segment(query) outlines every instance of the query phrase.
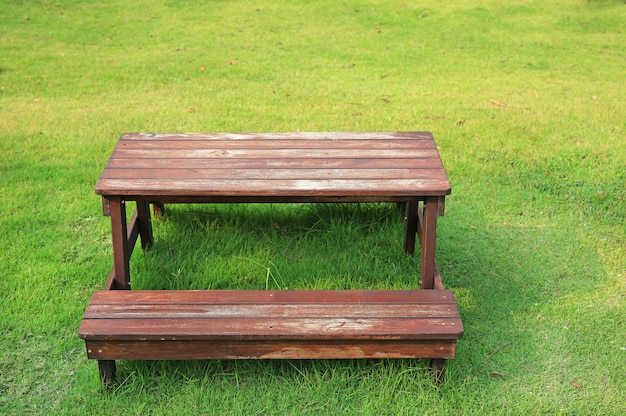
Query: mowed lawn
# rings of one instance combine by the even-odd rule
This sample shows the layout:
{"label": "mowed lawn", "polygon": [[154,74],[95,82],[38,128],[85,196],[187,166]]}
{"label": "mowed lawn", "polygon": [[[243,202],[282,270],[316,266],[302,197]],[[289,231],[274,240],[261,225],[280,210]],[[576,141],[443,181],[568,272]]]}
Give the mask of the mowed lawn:
{"label": "mowed lawn", "polygon": [[[626,415],[626,6],[622,0],[396,1],[281,1],[259,0],[207,1],[18,1],[0,0],[0,414],[301,414],[430,415],[511,414]],[[199,361],[118,362],[118,384],[109,392],[100,385],[95,361],[89,361],[76,331],[92,292],[102,287],[111,266],[110,226],[93,188],[119,136],[124,132],[411,131],[433,131],[453,188],[438,228],[437,258],[446,288],[455,292],[466,331],[442,387],[435,386],[423,360]],[[135,289],[195,289],[404,289],[417,287],[419,261],[402,253],[402,215],[394,204],[304,205],[172,206],[165,217],[155,222],[155,246],[148,252],[137,251],[131,263]]]}

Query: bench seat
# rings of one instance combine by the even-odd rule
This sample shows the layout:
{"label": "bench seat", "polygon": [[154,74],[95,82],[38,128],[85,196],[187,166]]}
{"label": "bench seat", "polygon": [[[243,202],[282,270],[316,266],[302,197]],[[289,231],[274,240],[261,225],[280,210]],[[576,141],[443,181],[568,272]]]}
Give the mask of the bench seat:
{"label": "bench seat", "polygon": [[86,343],[88,358],[101,361],[101,376],[105,379],[114,377],[114,360],[112,374],[102,374],[103,363],[108,361],[104,368],[109,368],[112,360],[123,359],[251,359],[376,358],[427,358],[442,359],[455,357],[456,340],[463,335],[463,327],[452,292],[444,290],[374,291],[198,291],[104,290],[93,294],[79,329],[79,335]]}

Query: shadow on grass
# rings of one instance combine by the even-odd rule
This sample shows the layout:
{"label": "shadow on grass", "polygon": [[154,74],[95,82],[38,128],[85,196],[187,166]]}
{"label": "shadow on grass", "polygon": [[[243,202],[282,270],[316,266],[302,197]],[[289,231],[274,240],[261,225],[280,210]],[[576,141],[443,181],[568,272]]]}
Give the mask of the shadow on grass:
{"label": "shadow on grass", "polygon": [[[420,263],[402,252],[402,212],[393,204],[319,204],[315,205],[294,205],[170,207],[165,218],[155,222],[155,244],[152,250],[133,258],[134,289],[403,289],[416,287]],[[591,291],[598,285],[597,274],[602,267],[594,250],[579,243],[576,234],[554,223],[534,224],[530,221],[495,224],[473,213],[471,206],[450,204],[446,216],[439,223],[437,258],[446,288],[454,291],[465,327],[465,336],[458,344],[457,357],[450,366],[458,384],[462,379],[482,381],[551,371],[558,354],[547,338],[550,331],[540,317],[543,305],[556,303],[572,293]],[[187,379],[220,378],[221,382],[257,372],[271,379],[285,379],[326,369],[332,373],[346,368],[358,375],[367,365],[400,366],[404,368],[426,368],[424,360],[400,360],[394,364],[373,364],[376,360],[357,362],[309,360],[303,362],[261,361],[243,363],[225,361],[153,363],[125,362],[120,368],[120,377],[157,377],[160,371],[172,372],[180,383]],[[430,383],[429,373],[425,370],[419,378],[423,383]]]}
{"label": "shadow on grass", "polygon": [[155,243],[152,249],[140,256],[133,271],[134,288],[155,289],[337,289],[417,287],[418,262],[403,253],[403,222],[401,213],[394,204],[313,204],[299,205],[280,204],[276,205],[184,206],[171,206],[165,218],[155,223]]}
{"label": "shadow on grass", "polygon": [[194,381],[218,389],[223,388],[228,389],[236,386],[241,388],[254,389],[279,383],[285,383],[289,386],[296,387],[307,386],[312,389],[324,383],[354,384],[354,380],[397,375],[402,372],[409,372],[413,375],[423,373],[424,377],[418,377],[416,382],[425,386],[432,384],[426,360],[387,360],[381,359],[339,360],[332,360],[205,360],[183,361],[124,361],[118,370],[117,388],[124,389],[125,379],[136,377],[141,380],[142,388],[163,388],[167,385],[182,385]]}
{"label": "shadow on grass", "polygon": [[576,349],[576,334],[571,333],[571,341],[561,344],[554,339],[554,322],[564,317],[555,316],[546,318],[544,310],[560,304],[572,295],[591,293],[602,283],[602,265],[595,250],[581,242],[577,234],[554,220],[542,222],[512,217],[510,222],[495,224],[473,213],[473,206],[460,204],[452,206],[447,214],[451,220],[442,222],[438,235],[438,259],[445,286],[455,292],[465,329],[464,338],[458,343],[457,360],[460,372],[470,379],[507,379],[522,376],[526,379],[553,371],[566,362],[565,355]]}

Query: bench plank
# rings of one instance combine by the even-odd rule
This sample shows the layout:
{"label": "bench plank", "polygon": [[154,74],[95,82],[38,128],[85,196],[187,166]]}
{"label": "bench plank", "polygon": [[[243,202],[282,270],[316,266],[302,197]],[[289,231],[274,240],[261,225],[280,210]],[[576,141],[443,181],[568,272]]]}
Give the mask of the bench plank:
{"label": "bench plank", "polygon": [[374,318],[382,316],[392,318],[419,318],[425,316],[436,318],[453,318],[459,314],[452,305],[430,304],[335,304],[331,303],[319,304],[285,304],[281,305],[267,304],[215,304],[207,303],[189,304],[185,303],[181,304],[143,304],[139,305],[99,304],[91,305],[84,315],[86,319],[114,319],[137,318],[159,319],[170,318],[248,318],[252,316],[264,316],[322,319],[362,318]]}
{"label": "bench plank", "polygon": [[451,291],[444,291],[392,290],[388,291],[365,290],[246,290],[134,290],[125,292],[95,291],[89,304],[113,304],[117,303],[126,304],[141,304],[200,303],[227,304],[238,303],[242,304],[259,303],[286,304],[328,303],[365,303],[374,304],[397,303],[432,304],[436,303],[456,305],[456,301]]}
{"label": "bench plank", "polygon": [[268,338],[277,339],[407,339],[459,339],[458,321],[450,319],[430,318],[287,318],[270,317],[264,318],[241,317],[223,318],[188,318],[138,318],[88,319],[80,328],[85,339],[164,340],[186,339],[190,340],[205,339],[247,339],[251,340]]}

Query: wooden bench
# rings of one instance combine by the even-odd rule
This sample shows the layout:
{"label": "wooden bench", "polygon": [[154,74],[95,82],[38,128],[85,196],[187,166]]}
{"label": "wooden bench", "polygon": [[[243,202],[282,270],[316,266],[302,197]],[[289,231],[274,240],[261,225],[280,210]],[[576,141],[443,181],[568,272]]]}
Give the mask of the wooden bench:
{"label": "wooden bench", "polygon": [[453,294],[447,290],[367,291],[154,291],[147,290],[126,291],[96,291],[92,297],[78,332],[86,343],[88,358],[99,360],[100,378],[107,384],[115,378],[115,359],[136,360],[166,359],[177,360],[200,359],[304,359],[327,358],[340,359],[369,358],[431,358],[434,379],[442,381],[444,359],[454,357],[456,342],[463,334],[463,327]]}
{"label": "wooden bench", "polygon": [[[115,359],[288,358],[430,358],[434,374],[441,379],[446,358],[454,358],[456,341],[464,332],[452,293],[445,291],[435,260],[436,226],[438,217],[444,214],[445,198],[452,190],[432,134],[427,132],[296,132],[292,133],[128,133],[121,137],[96,185],[96,193],[102,196],[104,215],[110,216],[113,254],[113,267],[104,290],[93,295],[78,333],[85,340],[89,358],[98,360],[102,379],[108,383],[115,376]],[[163,204],[196,203],[285,203],[384,202],[405,204],[404,251],[413,255],[417,241],[420,246],[419,291],[287,291],[283,292],[233,291],[131,291],[130,259],[139,238],[144,249],[154,242],[149,204],[156,202],[162,211]],[[126,215],[129,201],[137,206],[129,221]]]}

